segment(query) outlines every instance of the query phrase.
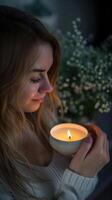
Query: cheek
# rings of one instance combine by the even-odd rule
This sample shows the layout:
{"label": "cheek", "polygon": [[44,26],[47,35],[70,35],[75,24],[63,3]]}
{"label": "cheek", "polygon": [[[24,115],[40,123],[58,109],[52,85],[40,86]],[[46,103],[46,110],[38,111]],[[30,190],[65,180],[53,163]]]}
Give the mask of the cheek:
{"label": "cheek", "polygon": [[21,96],[21,100],[23,101],[27,101],[32,99],[35,95],[37,92],[39,87],[35,84],[36,85],[31,84],[27,84],[23,89],[20,96]]}

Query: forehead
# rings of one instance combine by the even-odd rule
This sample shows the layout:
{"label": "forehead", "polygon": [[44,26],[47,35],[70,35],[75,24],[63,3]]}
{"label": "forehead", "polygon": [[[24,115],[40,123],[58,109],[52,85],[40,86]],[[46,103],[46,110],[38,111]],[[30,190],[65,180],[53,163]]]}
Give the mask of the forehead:
{"label": "forehead", "polygon": [[52,66],[53,62],[53,50],[50,44],[43,44],[39,46],[38,49],[38,55],[36,59],[35,58],[35,62],[32,67],[34,70],[34,68],[37,69],[35,68],[39,69],[37,68],[41,69],[40,68],[44,70],[44,69],[46,70],[50,70],[48,69]]}

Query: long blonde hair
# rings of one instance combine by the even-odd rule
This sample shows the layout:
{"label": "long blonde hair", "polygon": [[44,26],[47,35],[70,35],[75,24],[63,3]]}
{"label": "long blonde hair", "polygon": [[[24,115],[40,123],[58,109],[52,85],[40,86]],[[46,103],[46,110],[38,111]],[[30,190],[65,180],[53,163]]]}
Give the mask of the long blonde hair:
{"label": "long blonde hair", "polygon": [[[10,187],[11,191],[13,191],[24,196],[28,196],[30,195],[25,189],[24,185],[25,177],[20,174],[16,166],[16,161],[22,159],[25,161],[19,151],[18,153],[17,146],[18,137],[22,132],[23,128],[28,124],[40,139],[48,151],[52,151],[48,141],[49,131],[49,122],[51,121],[52,115],[55,111],[60,102],[56,90],[56,84],[58,72],[58,68],[60,57],[60,50],[59,45],[57,41],[53,35],[49,33],[39,20],[35,18],[31,15],[17,9],[6,6],[0,6],[0,25],[1,29],[0,34],[0,179]],[[34,46],[45,42],[49,43],[52,47],[53,51],[53,64],[49,72],[49,78],[54,88],[53,92],[47,96],[47,100],[43,104],[38,111],[39,112],[25,114],[21,109],[19,102],[19,93],[21,89],[21,83],[24,82],[24,78],[31,66],[34,61],[35,56],[33,50]],[[12,98],[14,103],[12,105]]]}

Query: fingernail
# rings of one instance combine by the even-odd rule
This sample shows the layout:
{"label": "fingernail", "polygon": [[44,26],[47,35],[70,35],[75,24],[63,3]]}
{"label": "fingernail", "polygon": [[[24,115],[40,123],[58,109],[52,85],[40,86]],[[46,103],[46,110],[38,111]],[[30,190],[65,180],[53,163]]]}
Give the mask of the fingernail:
{"label": "fingernail", "polygon": [[85,140],[86,143],[91,143],[92,142],[92,138],[91,137],[87,137]]}
{"label": "fingernail", "polygon": [[86,125],[92,125],[94,123],[90,122],[87,122]]}

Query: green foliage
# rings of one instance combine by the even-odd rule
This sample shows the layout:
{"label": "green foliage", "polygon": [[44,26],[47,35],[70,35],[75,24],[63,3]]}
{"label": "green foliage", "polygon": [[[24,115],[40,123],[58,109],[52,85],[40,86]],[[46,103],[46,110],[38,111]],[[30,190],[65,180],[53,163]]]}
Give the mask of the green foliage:
{"label": "green foliage", "polygon": [[58,83],[59,93],[63,103],[65,117],[76,120],[80,120],[84,117],[92,117],[95,112],[101,112],[99,113],[109,112],[111,108],[112,96],[112,54],[110,50],[111,37],[106,40],[100,47],[95,47],[91,45],[88,45],[88,39],[84,38],[79,28],[80,22],[79,18],[75,21],[73,21],[73,32],[67,32],[63,34],[60,31],[58,34],[58,39],[60,40],[62,51],[62,59],[60,75],[59,81]]}

